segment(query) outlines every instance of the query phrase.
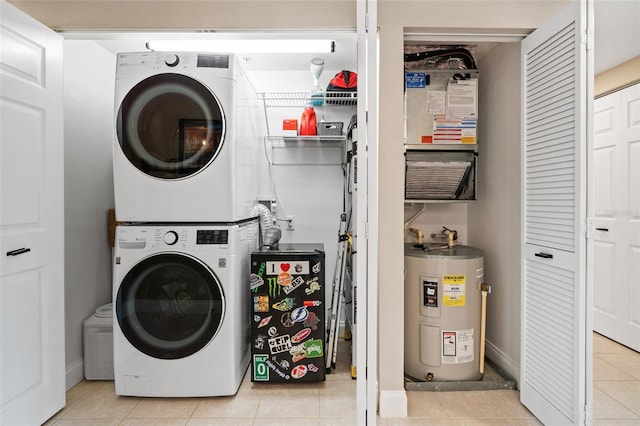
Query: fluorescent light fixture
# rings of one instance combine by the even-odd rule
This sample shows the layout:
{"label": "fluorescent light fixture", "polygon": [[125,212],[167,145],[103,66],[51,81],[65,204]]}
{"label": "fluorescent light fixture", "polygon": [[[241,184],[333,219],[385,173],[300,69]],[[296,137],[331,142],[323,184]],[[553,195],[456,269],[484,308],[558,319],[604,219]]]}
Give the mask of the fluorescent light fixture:
{"label": "fluorescent light fixture", "polygon": [[208,40],[200,39],[198,40],[154,40],[147,42],[147,46],[150,50],[159,51],[186,51],[209,52],[250,53],[331,53],[335,51],[335,41],[327,40],[277,39],[267,39],[247,40],[243,39],[225,40]]}

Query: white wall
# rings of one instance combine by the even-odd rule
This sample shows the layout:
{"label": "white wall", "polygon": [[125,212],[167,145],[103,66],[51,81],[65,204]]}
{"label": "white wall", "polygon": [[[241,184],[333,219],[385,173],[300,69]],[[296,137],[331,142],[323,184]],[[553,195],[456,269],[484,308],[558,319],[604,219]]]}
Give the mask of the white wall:
{"label": "white wall", "polygon": [[65,302],[67,389],[83,378],[82,322],[92,314],[98,306],[111,301],[111,248],[108,242],[107,221],[108,209],[114,206],[112,167],[113,104],[115,57],[91,41],[64,41],[65,172]]}
{"label": "white wall", "polygon": [[[272,162],[271,176],[266,172],[260,180],[261,187],[260,195],[275,196],[271,182],[272,176],[279,203],[278,218],[283,219],[287,216],[294,216],[296,230],[288,231],[285,222],[279,221],[283,243],[323,243],[325,251],[325,297],[327,306],[331,300],[331,284],[337,255],[338,235],[340,215],[343,211],[343,193],[344,177],[342,163],[345,159],[344,144],[307,142],[287,144],[256,141],[264,146],[262,153]],[[246,72],[257,92],[305,92],[311,90],[312,78],[310,71],[259,71],[254,70]],[[297,107],[267,107],[266,112],[271,136],[282,136],[282,119],[289,118],[300,120],[303,108]],[[326,105],[315,108],[317,120],[342,122],[345,132],[351,116],[356,113],[356,106],[334,106]],[[325,88],[333,76],[340,70],[326,68],[320,76],[320,87]],[[341,64],[343,69],[352,69],[353,64]],[[348,47],[355,52],[355,38],[352,46]]]}
{"label": "white wall", "polygon": [[519,380],[520,364],[520,292],[521,202],[520,189],[521,181],[520,152],[520,43],[501,43],[478,62],[481,70],[479,85],[479,121],[478,201],[469,205],[469,244],[484,249],[484,281],[492,285],[492,291],[487,300],[487,357],[507,371],[513,377]]}

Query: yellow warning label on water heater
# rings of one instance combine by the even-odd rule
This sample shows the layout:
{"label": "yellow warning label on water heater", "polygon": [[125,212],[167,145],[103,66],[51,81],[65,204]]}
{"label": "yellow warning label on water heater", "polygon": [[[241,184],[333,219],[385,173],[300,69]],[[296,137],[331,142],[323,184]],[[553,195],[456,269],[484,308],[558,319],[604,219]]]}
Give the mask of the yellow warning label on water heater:
{"label": "yellow warning label on water heater", "polygon": [[465,306],[465,286],[466,282],[465,275],[443,275],[443,306],[460,307]]}

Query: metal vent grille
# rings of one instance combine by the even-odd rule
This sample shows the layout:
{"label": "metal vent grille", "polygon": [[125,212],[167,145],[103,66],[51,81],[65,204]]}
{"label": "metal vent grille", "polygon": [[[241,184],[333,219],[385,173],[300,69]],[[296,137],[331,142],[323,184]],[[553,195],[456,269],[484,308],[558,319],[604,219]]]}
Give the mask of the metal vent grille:
{"label": "metal vent grille", "polygon": [[407,152],[405,183],[405,200],[438,200],[475,199],[474,180],[475,157],[473,153],[463,152],[422,152]]}

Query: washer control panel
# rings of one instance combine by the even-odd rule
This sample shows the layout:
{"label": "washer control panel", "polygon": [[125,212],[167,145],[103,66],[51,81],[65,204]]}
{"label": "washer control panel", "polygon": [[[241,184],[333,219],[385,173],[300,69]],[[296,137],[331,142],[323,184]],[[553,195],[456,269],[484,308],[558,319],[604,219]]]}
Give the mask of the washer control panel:
{"label": "washer control panel", "polygon": [[221,249],[230,244],[229,239],[230,235],[228,229],[222,228],[175,228],[168,226],[153,228],[118,227],[117,240],[119,249],[135,250],[154,249],[173,247],[179,248],[193,247],[198,245],[205,246],[215,246]]}

